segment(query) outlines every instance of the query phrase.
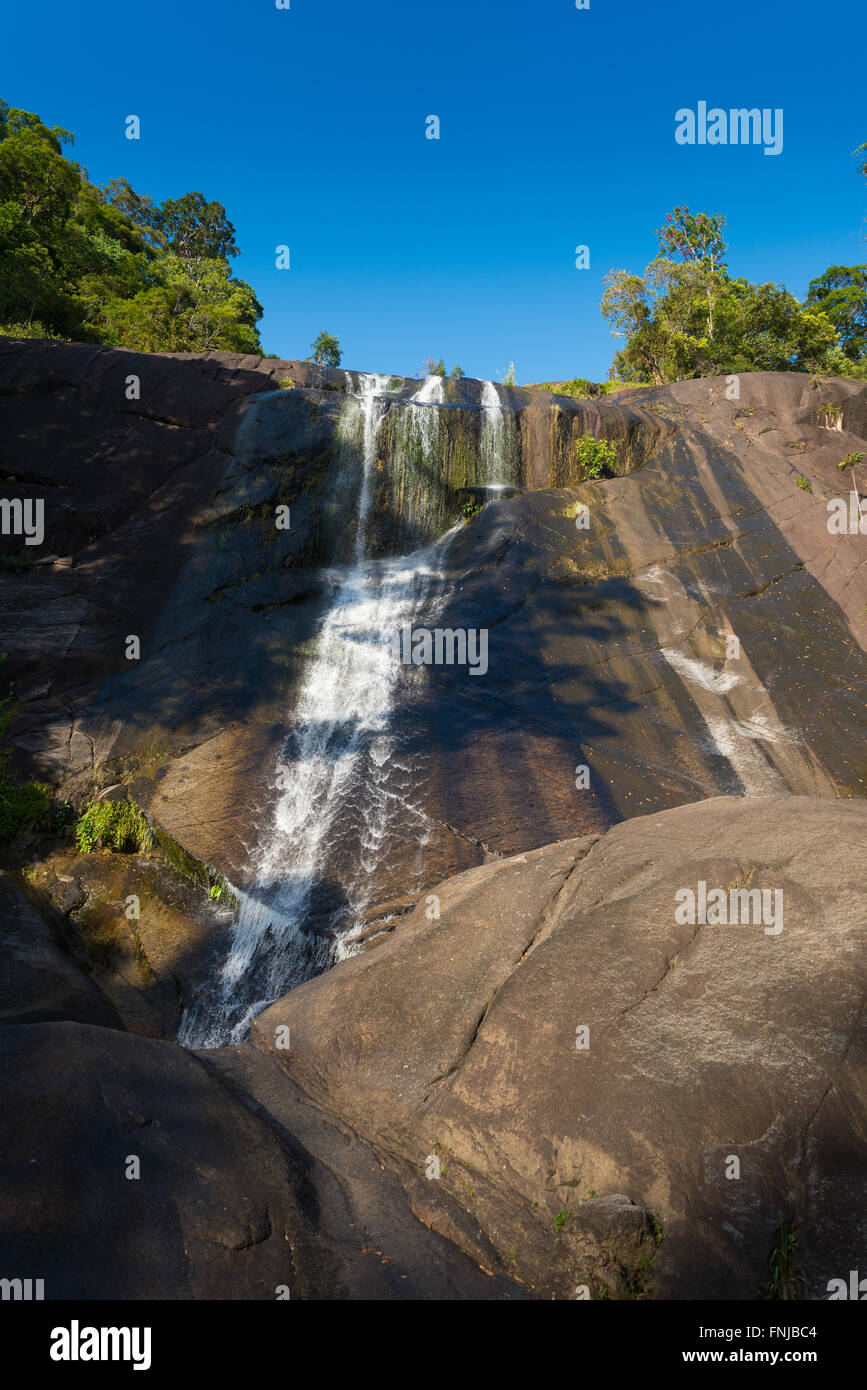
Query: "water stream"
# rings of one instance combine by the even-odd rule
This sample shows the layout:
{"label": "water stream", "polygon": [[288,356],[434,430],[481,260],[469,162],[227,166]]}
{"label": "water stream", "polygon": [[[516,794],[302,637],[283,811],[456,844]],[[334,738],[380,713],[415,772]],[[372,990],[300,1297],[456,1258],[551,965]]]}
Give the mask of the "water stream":
{"label": "water stream", "polygon": [[[179,1037],[187,1046],[218,1046],[243,1040],[252,1018],[273,1000],[351,951],[352,930],[370,900],[376,872],[392,839],[413,839],[422,847],[428,829],[418,802],[418,775],[405,730],[395,716],[420,672],[400,666],[392,652],[389,639],[424,606],[428,621],[444,591],[442,561],[452,533],[408,556],[377,560],[366,558],[375,486],[377,440],[386,411],[389,376],[347,376],[345,433],[360,439],[362,461],[352,564],[332,572],[333,594],[295,702],[291,732],[274,772],[272,809],[255,850],[251,885],[240,896],[240,910],[227,954],[212,986],[185,1011]],[[436,417],[435,396],[442,397],[442,380],[431,377],[409,403],[415,427],[429,434],[428,416]]]}

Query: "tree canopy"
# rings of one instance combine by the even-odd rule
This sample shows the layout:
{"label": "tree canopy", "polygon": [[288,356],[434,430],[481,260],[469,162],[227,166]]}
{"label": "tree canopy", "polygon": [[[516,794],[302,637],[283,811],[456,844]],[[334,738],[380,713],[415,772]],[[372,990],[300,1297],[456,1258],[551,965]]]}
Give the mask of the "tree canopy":
{"label": "tree canopy", "polygon": [[[657,232],[660,252],[641,275],[621,269],[605,275],[601,312],[625,344],[615,355],[610,374],[614,379],[661,384],[685,377],[734,373],[753,370],[807,370],[867,378],[867,265],[833,266],[811,282],[803,304],[779,283],[754,284],[743,278],[731,278],[726,264],[725,217],[677,205]],[[859,173],[867,177],[867,146],[856,149]]]}
{"label": "tree canopy", "polygon": [[74,137],[60,127],[46,127],[38,115],[13,108],[0,100],[0,328],[2,332],[99,342],[147,351],[205,351],[217,349],[253,353],[262,352],[256,325],[263,312],[250,285],[232,275],[229,258],[239,254],[233,227],[222,205],[195,191],[157,205],[121,177],[100,188],[90,183],[86,171],[62,152]]}

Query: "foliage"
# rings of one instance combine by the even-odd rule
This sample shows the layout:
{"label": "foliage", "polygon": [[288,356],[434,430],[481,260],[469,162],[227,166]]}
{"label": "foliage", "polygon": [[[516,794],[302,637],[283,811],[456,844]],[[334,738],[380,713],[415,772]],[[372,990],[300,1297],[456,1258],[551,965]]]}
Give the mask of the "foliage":
{"label": "foliage", "polygon": [[0,322],[9,333],[100,342],[143,351],[196,351],[221,350],[261,353],[256,323],[263,313],[249,284],[232,276],[228,259],[238,254],[234,230],[222,205],[195,191],[159,205],[134,191],[126,179],[115,179],[102,188],[91,184],[84,169],[63,153],[74,137],[60,127],[46,127],[37,115],[13,108],[0,100]]}
{"label": "foliage", "polygon": [[[0,701],[0,795],[0,844],[7,844],[23,833],[49,833],[61,828],[68,808],[65,803],[57,804],[53,787],[41,782],[19,782],[9,770],[8,764],[12,751],[6,740],[9,725],[16,708],[13,691],[11,685],[6,695]],[[7,658],[2,654],[0,663]]]}
{"label": "foliage", "polygon": [[817,308],[834,326],[837,333],[837,347],[844,357],[855,363],[861,362],[867,352],[867,264],[851,267],[833,266],[811,282],[805,304]]}
{"label": "foliage", "polygon": [[612,475],[617,461],[617,446],[610,441],[603,439],[597,439],[588,431],[576,441],[574,452],[576,461],[582,468],[585,477],[595,478]]}
{"label": "foliage", "polygon": [[437,360],[429,356],[424,361],[422,365],[424,375],[429,376],[437,375],[443,378],[461,379],[466,375],[461,365],[457,365],[449,372],[442,357]]}
{"label": "foliage", "polygon": [[463,503],[462,512],[465,521],[469,522],[475,514],[481,510],[481,504],[476,497],[472,496]]}
{"label": "foliage", "polygon": [[499,378],[501,383],[512,387],[516,384],[515,369],[515,365],[512,361]]}
{"label": "foliage", "polygon": [[569,381],[540,383],[538,389],[550,391],[575,398],[587,398],[594,394],[594,384],[587,379],[575,377]]}
{"label": "foliage", "polygon": [[704,212],[693,216],[687,207],[677,206],[657,233],[662,251],[641,276],[625,270],[612,270],[605,276],[601,312],[625,344],[615,355],[610,377],[657,385],[689,377],[757,371],[823,370],[832,374],[861,375],[867,329],[867,267],[832,267],[813,282],[803,305],[779,283],[754,284],[743,278],[731,279],[726,266],[725,218]]}
{"label": "foliage", "polygon": [[76,846],[80,853],[89,853],[100,847],[116,851],[141,851],[151,847],[154,839],[152,831],[142,811],[129,801],[90,802],[77,822],[75,829]]}
{"label": "foliage", "polygon": [[808,480],[801,475],[797,475],[795,479],[796,484],[803,490],[810,492],[812,492],[812,487]]}
{"label": "foliage", "polygon": [[679,255],[685,260],[698,263],[711,271],[724,270],[723,260],[727,247],[722,234],[727,219],[723,216],[713,216],[703,212],[696,215],[690,214],[688,207],[677,206],[666,218],[666,225],[657,231],[661,254],[670,256]]}
{"label": "foliage", "polygon": [[322,331],[318,335],[311,347],[311,357],[314,362],[321,366],[339,367],[342,359],[342,352],[337,337]]}
{"label": "foliage", "polygon": [[775,1237],[774,1247],[770,1256],[771,1278],[759,1288],[760,1297],[765,1300],[774,1301],[795,1301],[803,1298],[806,1288],[806,1281],[803,1270],[798,1263],[797,1240],[793,1227],[788,1221],[783,1221]]}

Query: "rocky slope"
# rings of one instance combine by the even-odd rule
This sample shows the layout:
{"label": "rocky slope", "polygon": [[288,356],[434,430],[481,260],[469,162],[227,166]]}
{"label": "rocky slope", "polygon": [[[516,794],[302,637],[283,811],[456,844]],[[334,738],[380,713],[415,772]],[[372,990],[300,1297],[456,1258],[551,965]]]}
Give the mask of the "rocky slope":
{"label": "rocky slope", "polygon": [[[574,1297],[578,1283],[598,1297],[754,1297],[779,1223],[797,1220],[810,1297],[857,1261],[853,1173],[864,1143],[857,849],[864,845],[864,642],[867,595],[864,536],[829,531],[828,499],[849,497],[840,459],[867,446],[867,387],[772,373],[702,382],[585,401],[469,381],[445,383],[440,400],[403,378],[378,378],[361,412],[362,376],[255,358],[163,356],[8,340],[0,343],[1,471],[5,496],[45,499],[45,543],[3,535],[0,647],[20,705],[11,727],[18,770],[49,779],[77,806],[91,796],[131,798],[152,818],[159,846],[146,854],[75,856],[68,841],[24,844],[29,874],[7,876],[0,899],[5,979],[0,1003],[10,1158],[4,1175],[13,1265],[33,1255],[59,1295],[275,1297],[277,1284],[312,1297]],[[174,1044],[184,1007],[206,994],[238,913],[230,890],[255,896],[254,850],[273,816],[276,770],[315,639],[356,536],[361,449],[372,445],[374,474],[366,546],[375,558],[431,542],[493,478],[510,486],[453,536],[414,624],[488,631],[488,670],[431,665],[391,715],[410,769],[405,819],[369,859],[369,893],[356,928],[370,949],[273,1003],[240,1046],[188,1052]],[[785,930],[678,925],[673,894],[699,882],[783,891]],[[326,923],[359,859],[350,814],[332,838],[319,918]],[[615,477],[587,478],[574,447],[587,432],[616,446]],[[97,1113],[101,1158],[70,1170],[40,1166],[54,1129],[61,1157],[85,1149]],[[128,1191],[140,1194],[127,1272],[112,1254]],[[147,1154],[141,1185],[124,1179],[120,1151]],[[107,1242],[88,1275],[73,1252]],[[291,508],[291,529],[275,528],[277,507]],[[128,636],[140,638],[141,660],[126,659]],[[588,1026],[590,1050],[575,1048],[576,1028]]]}
{"label": "rocky slope", "polygon": [[[10,990],[0,1031],[0,1214],[6,1267],[43,1274],[48,1297],[277,1297],[449,1297],[754,1298],[767,1279],[775,1234],[785,1221],[798,1233],[799,1297],[826,1298],[827,1282],[857,1266],[866,1233],[859,1195],[865,1143],[864,910],[855,868],[867,834],[865,802],[785,798],[720,798],[624,822],[601,837],[579,838],[467,871],[440,887],[438,918],[422,903],[383,945],[303,985],[259,1017],[248,1044],[194,1056],[176,1044],[132,1037],[95,1014],[90,986],[59,992],[46,968],[44,1008]],[[677,894],[704,881],[709,889],[771,891],[772,915],[726,926],[676,921]],[[125,1177],[131,1155],[140,1159],[140,1180]]]}

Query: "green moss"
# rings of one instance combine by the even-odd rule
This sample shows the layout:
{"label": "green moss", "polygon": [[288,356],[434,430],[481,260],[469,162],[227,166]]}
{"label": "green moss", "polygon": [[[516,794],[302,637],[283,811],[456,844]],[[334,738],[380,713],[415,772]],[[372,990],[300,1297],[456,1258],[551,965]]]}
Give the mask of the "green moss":
{"label": "green moss", "polygon": [[129,801],[91,802],[85,809],[75,827],[76,846],[80,853],[90,853],[100,847],[119,852],[138,852],[151,848],[154,842],[153,833],[144,815],[139,808]]}
{"label": "green moss", "polygon": [[194,883],[213,900],[237,908],[238,900],[220,874],[188,852],[161,827],[154,824],[153,833],[156,841],[168,861],[177,872]]}

